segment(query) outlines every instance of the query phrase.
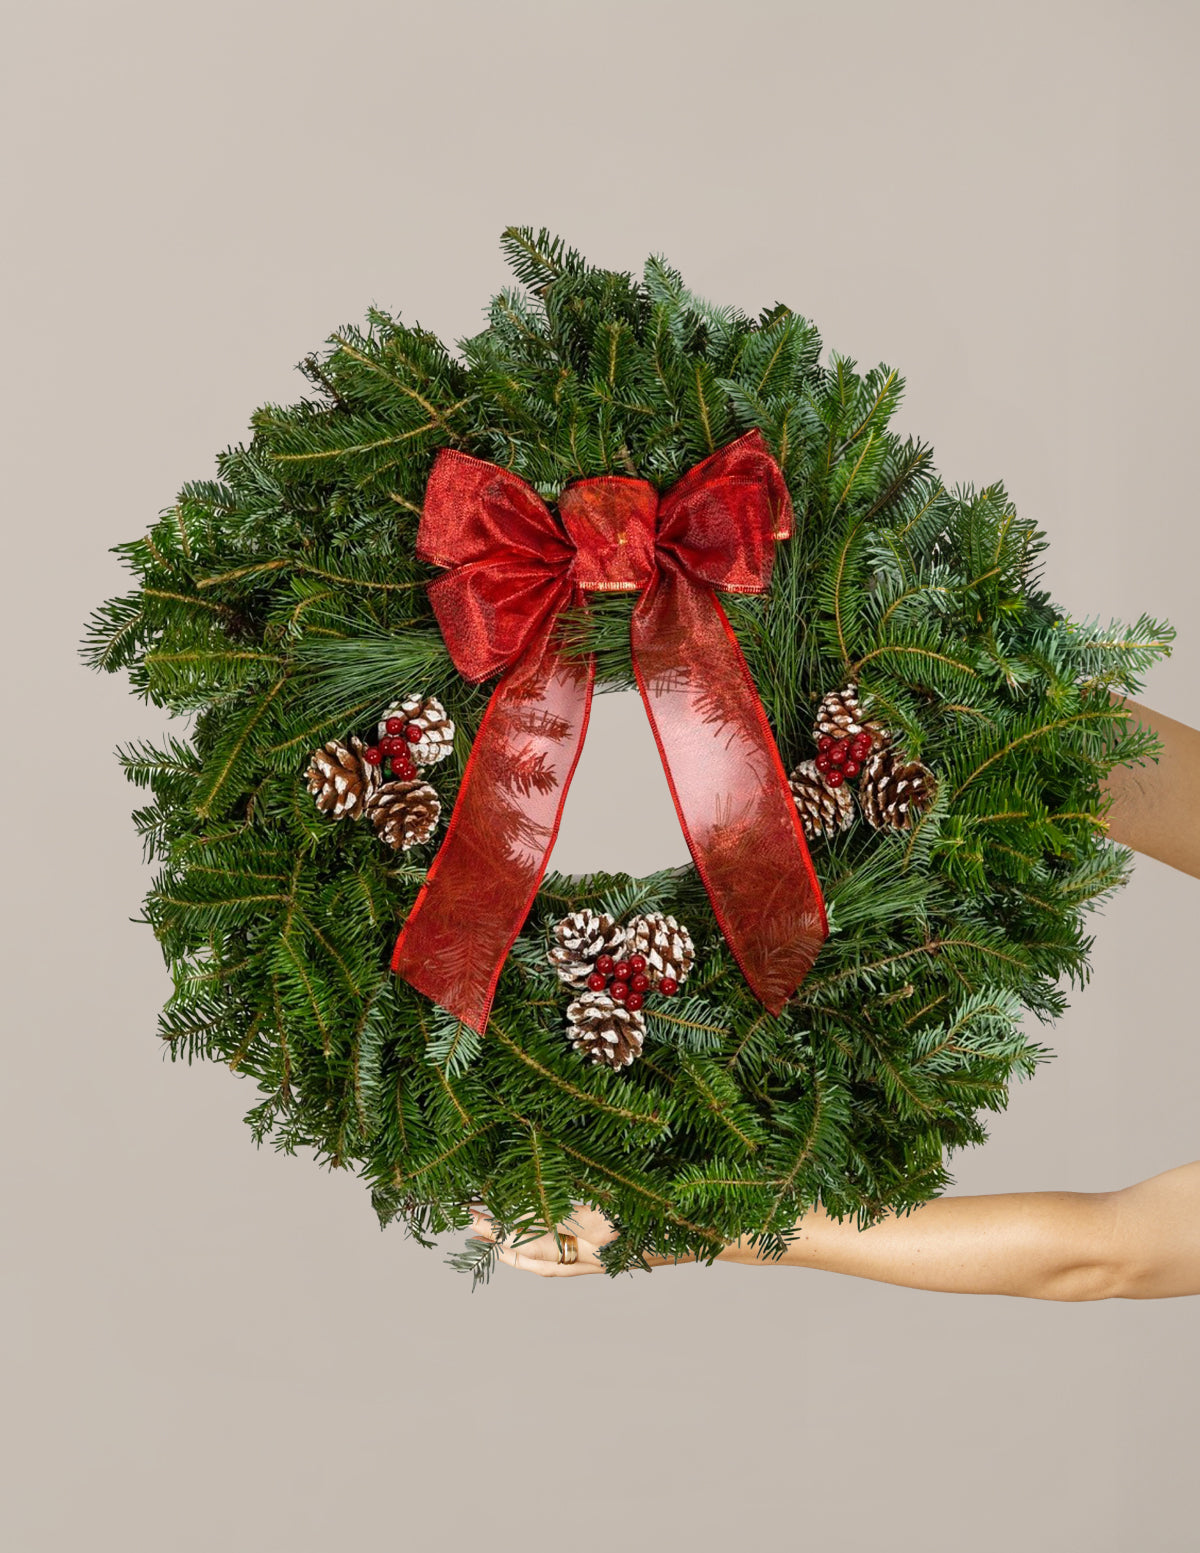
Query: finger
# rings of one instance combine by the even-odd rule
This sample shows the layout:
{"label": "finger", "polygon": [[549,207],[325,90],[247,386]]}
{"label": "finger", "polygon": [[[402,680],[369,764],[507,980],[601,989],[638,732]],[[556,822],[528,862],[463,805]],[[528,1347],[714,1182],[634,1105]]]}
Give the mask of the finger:
{"label": "finger", "polygon": [[538,1237],[534,1240],[522,1243],[522,1248],[527,1253],[524,1262],[517,1262],[518,1249],[516,1245],[505,1241],[494,1221],[485,1212],[471,1211],[472,1222],[476,1232],[471,1238],[480,1242],[498,1245],[498,1259],[511,1266],[520,1267],[524,1270],[532,1270],[536,1262],[539,1271],[548,1254],[540,1243],[547,1237]]}
{"label": "finger", "polygon": [[519,1271],[532,1272],[541,1277],[553,1277],[558,1275],[559,1269],[557,1265],[540,1256],[532,1254],[528,1251],[515,1249],[510,1253],[512,1266]]}
{"label": "finger", "polygon": [[487,1241],[494,1241],[498,1238],[495,1222],[485,1210],[477,1210],[472,1207],[471,1212],[472,1225],[475,1231],[475,1238]]}
{"label": "finger", "polygon": [[567,1278],[593,1273],[598,1270],[598,1264],[587,1263],[582,1260],[569,1264],[564,1264],[543,1255],[530,1255],[524,1250],[514,1250],[510,1255],[511,1259],[510,1264],[521,1271],[532,1272],[543,1278]]}
{"label": "finger", "polygon": [[541,1278],[553,1278],[557,1271],[556,1264],[547,1262],[540,1256],[530,1256],[528,1250],[518,1250],[513,1246],[502,1246],[496,1258],[507,1267],[514,1267],[519,1272],[534,1272]]}
{"label": "finger", "polygon": [[582,1239],[586,1239],[594,1246],[604,1245],[616,1238],[616,1231],[604,1214],[588,1204],[578,1204],[573,1209],[570,1217],[566,1224],[569,1229]]}
{"label": "finger", "polygon": [[[468,1211],[473,1224],[483,1238],[494,1240],[504,1240],[505,1232],[500,1229],[487,1208],[477,1204],[468,1204]],[[514,1222],[511,1231],[512,1238],[517,1238],[536,1222],[530,1214]]]}
{"label": "finger", "polygon": [[567,1277],[597,1271],[599,1265],[591,1251],[582,1241],[579,1246],[579,1259],[573,1263],[560,1262],[559,1246],[553,1235],[543,1235],[516,1245],[503,1246],[498,1258],[519,1271],[532,1272],[541,1277]]}
{"label": "finger", "polygon": [[[553,1234],[543,1237],[531,1247],[536,1257],[554,1266],[555,1274],[559,1276],[578,1276],[603,1272],[603,1267],[596,1246],[584,1237],[570,1232],[563,1232],[557,1240]],[[574,1258],[570,1260],[564,1253],[563,1234],[571,1234],[575,1239]]]}
{"label": "finger", "polygon": [[516,1246],[503,1240],[495,1223],[485,1211],[471,1209],[471,1217],[476,1233],[471,1238],[484,1243],[499,1243],[498,1259],[508,1265],[524,1271],[536,1271],[545,1277],[566,1270],[557,1265],[558,1250],[552,1236],[540,1236]]}

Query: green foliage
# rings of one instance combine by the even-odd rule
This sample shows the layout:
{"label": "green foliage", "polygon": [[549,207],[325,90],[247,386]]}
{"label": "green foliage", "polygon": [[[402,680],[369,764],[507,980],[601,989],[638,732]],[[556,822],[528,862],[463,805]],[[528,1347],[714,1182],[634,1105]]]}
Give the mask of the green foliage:
{"label": "green foliage", "polygon": [[[814,324],[780,304],[753,318],[695,297],[667,263],[652,257],[640,278],[594,268],[550,233],[511,229],[502,240],[518,284],[493,299],[486,328],[453,353],[426,331],[377,310],[302,364],[311,397],[256,412],[250,442],[220,455],[215,479],[191,483],[143,537],[119,547],[135,585],[92,617],[85,653],[97,669],[126,671],[139,696],[190,719],[189,734],[119,752],[128,776],[149,798],[134,822],[158,871],[145,910],[175,977],[160,1031],[173,1058],[218,1060],[251,1077],[261,1096],[247,1117],[255,1139],[362,1175],[383,1224],[398,1218],[420,1241],[467,1220],[464,1204],[482,1199],[513,1233],[534,1233],[586,1199],[612,1216],[622,1233],[604,1255],[611,1271],[641,1266],[648,1251],[712,1256],[725,1240],[747,1233],[777,1253],[800,1213],[816,1202],[862,1223],[940,1192],[951,1153],[985,1138],[983,1119],[1048,1054],[1022,1031],[1023,1014],[1053,1020],[1088,969],[1087,909],[1121,885],[1130,857],[1105,839],[1101,780],[1114,765],[1155,755],[1108,693],[1133,692],[1171,632],[1145,616],[1130,627],[1071,621],[1038,587],[1044,539],[1001,487],[944,489],[927,446],[888,430],[905,385],[894,368],[827,358]],[[770,595],[726,602],[787,766],[812,754],[812,714],[821,695],[854,677],[881,717],[938,776],[938,800],[912,832],[877,834],[862,824],[813,851],[833,930],[812,973],[780,1018],[767,1016],[740,980],[692,868],[650,876],[548,877],[500,980],[493,1021],[481,1039],[389,975],[386,958],[432,853],[390,854],[365,825],[320,816],[301,779],[315,745],[369,727],[389,700],[415,689],[440,695],[460,729],[456,755],[434,777],[448,808],[489,691],[459,681],[436,629],[413,544],[426,478],[437,449],[451,445],[507,465],[551,499],[573,477],[635,473],[666,487],[718,445],[759,427],[783,468],[795,503],[796,537],[780,547]],[[566,996],[544,959],[553,920],[585,904],[622,916],[667,909],[691,925],[701,956],[682,997],[649,1008],[645,1056],[619,1075],[582,1064],[563,1037]],[[602,686],[630,685],[629,598],[605,596],[567,623],[573,651],[595,653]],[[493,1250],[473,1247],[456,1260],[482,1279],[494,1264]]]}

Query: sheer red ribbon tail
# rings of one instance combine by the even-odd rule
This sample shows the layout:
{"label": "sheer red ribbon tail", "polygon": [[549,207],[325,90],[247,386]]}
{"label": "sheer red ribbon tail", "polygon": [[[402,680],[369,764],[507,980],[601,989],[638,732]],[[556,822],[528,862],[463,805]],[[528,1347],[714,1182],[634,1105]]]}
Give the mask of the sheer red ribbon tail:
{"label": "sheer red ribbon tail", "polygon": [[445,838],[394,948],[392,971],[471,1028],[484,1031],[503,965],[532,905],[547,865],[586,731],[595,673],[591,661],[562,659],[547,646],[518,662],[497,685],[476,736]]}
{"label": "sheer red ribbon tail", "polygon": [[635,672],[687,843],[726,940],[752,991],[772,1014],[777,1014],[811,968],[828,931],[823,899],[780,758],[753,680],[728,619],[712,589],[665,569],[639,602],[632,622],[632,649]]}

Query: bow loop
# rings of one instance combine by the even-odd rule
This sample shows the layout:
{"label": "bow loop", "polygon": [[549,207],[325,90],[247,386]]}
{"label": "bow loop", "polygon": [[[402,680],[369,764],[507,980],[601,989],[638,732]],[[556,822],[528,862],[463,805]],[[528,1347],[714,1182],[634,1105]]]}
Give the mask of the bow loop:
{"label": "bow loop", "polygon": [[791,537],[792,509],[787,487],[759,432],[753,431],[718,451],[687,472],[662,498],[658,521],[659,552],[669,555],[690,575],[724,591],[759,594],[769,587],[776,540]]}
{"label": "bow loop", "polygon": [[768,525],[768,534],[777,539],[790,538],[792,531],[792,510],[790,497],[781,469],[770,453],[760,432],[754,430],[719,449],[686,472],[663,496],[661,523],[670,521],[676,508],[691,503],[696,496],[703,496],[718,482],[728,480],[746,483],[760,491],[762,505],[755,515],[755,522]]}
{"label": "bow loop", "polygon": [[572,591],[568,576],[575,552],[555,515],[531,487],[512,472],[452,449],[440,451],[428,481],[417,537],[417,554],[424,561],[451,568],[429,585],[428,594],[450,656],[463,677],[475,683],[509,668],[536,638],[547,617],[568,606]]}
{"label": "bow loop", "polygon": [[773,514],[759,485],[740,478],[722,478],[660,511],[657,541],[660,564],[667,558],[690,577],[726,592],[761,593],[769,586],[775,548]]}
{"label": "bow loop", "polygon": [[541,633],[546,621],[568,607],[574,592],[563,567],[558,573],[514,558],[497,563],[479,561],[452,570],[428,584],[428,595],[452,661],[463,677],[474,684],[490,678],[514,665]]}

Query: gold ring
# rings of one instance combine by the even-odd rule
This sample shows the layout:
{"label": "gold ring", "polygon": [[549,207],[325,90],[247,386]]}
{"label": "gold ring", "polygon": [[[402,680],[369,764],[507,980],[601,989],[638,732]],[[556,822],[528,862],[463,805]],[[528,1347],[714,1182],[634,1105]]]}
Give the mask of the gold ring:
{"label": "gold ring", "polygon": [[559,1241],[559,1248],[558,1263],[563,1264],[574,1264],[578,1258],[578,1241],[576,1235],[565,1232],[560,1232],[558,1237]]}

